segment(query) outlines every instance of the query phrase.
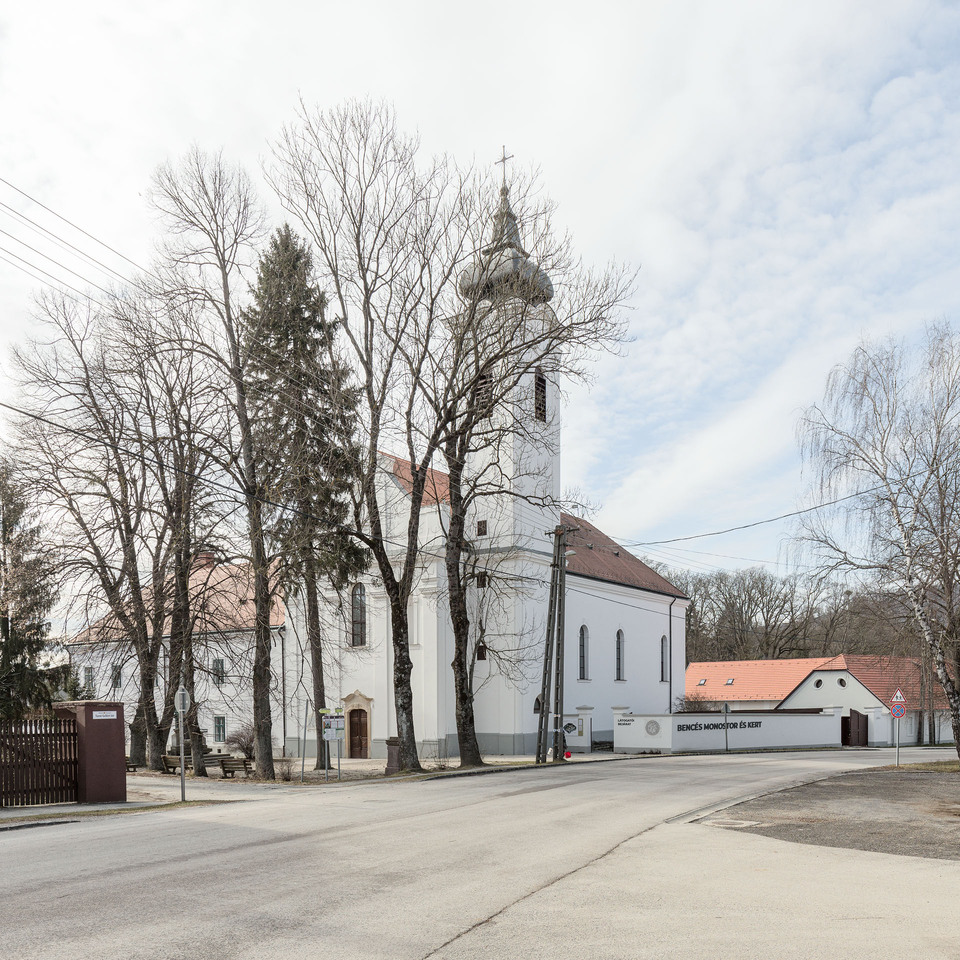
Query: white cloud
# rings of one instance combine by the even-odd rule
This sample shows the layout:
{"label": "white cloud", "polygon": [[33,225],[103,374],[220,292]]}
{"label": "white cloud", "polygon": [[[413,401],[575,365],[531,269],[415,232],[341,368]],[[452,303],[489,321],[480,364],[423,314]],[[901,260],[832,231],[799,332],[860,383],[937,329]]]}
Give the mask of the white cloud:
{"label": "white cloud", "polygon": [[[824,375],[862,333],[908,332],[934,316],[960,317],[956,249],[960,202],[955,170],[960,144],[960,70],[954,60],[960,34],[960,8],[875,1],[858,3],[607,3],[588,12],[581,3],[526,3],[485,13],[440,3],[369,3],[358,9],[293,2],[269,11],[255,3],[171,3],[136,12],[104,3],[38,3],[0,16],[0,105],[9,135],[0,146],[0,174],[140,263],[151,255],[153,225],[144,197],[153,167],[195,143],[223,150],[256,172],[270,140],[294,115],[297,97],[328,104],[347,96],[382,96],[395,100],[402,123],[420,130],[426,148],[489,164],[504,143],[522,165],[540,165],[546,186],[589,262],[623,259],[642,266],[630,321],[635,339],[624,358],[604,358],[591,391],[574,391],[565,424],[564,478],[605,501],[604,523],[638,538],[693,532],[792,507],[800,485],[792,437],[796,412],[819,396]],[[2,331],[9,341],[30,332],[30,279],[0,260]],[[0,184],[0,200],[66,233],[66,228]],[[0,229],[11,227],[0,207]]]}

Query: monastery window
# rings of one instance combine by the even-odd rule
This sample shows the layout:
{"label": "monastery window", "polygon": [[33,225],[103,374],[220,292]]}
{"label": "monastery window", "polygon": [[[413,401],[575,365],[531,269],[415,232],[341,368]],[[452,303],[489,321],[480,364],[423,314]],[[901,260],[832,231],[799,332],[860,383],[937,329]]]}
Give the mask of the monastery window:
{"label": "monastery window", "polygon": [[477,573],[477,587],[480,589],[485,589],[488,585],[488,575],[485,571]]}
{"label": "monastery window", "polygon": [[90,666],[84,667],[84,685],[86,692],[92,695],[95,691],[94,669]]}
{"label": "monastery window", "polygon": [[225,681],[225,661],[221,658],[214,658],[212,665],[212,678],[214,683],[217,687],[221,687]]}
{"label": "monastery window", "polygon": [[661,682],[668,682],[670,678],[669,645],[668,639],[665,635],[661,637]]}
{"label": "monastery window", "polygon": [[540,714],[542,710],[542,703],[541,698],[539,695],[535,698],[533,710],[534,714]]}
{"label": "monastery window", "polygon": [[477,520],[477,536],[482,537],[487,535],[487,520],[486,519],[482,520]]}
{"label": "monastery window", "polygon": [[842,687],[846,687],[846,682],[845,678],[841,677],[837,679],[837,684]]}
{"label": "monastery window", "polygon": [[624,672],[624,635],[622,630],[618,630],[616,636],[616,669],[615,680],[622,681],[625,679]]}
{"label": "monastery window", "polygon": [[477,644],[476,651],[476,661],[487,661],[487,649],[484,643],[481,642]]}
{"label": "monastery window", "polygon": [[823,686],[823,682],[822,678],[818,678],[814,683],[815,688],[819,688]]}
{"label": "monastery window", "polygon": [[214,742],[221,743],[225,742],[226,730],[226,716],[214,716]]}
{"label": "monastery window", "polygon": [[581,680],[589,680],[589,632],[586,625],[582,625],[579,632],[579,667],[578,678]]}
{"label": "monastery window", "polygon": [[351,634],[351,646],[357,647],[366,646],[366,612],[365,589],[363,585],[359,583],[354,586],[352,593]]}
{"label": "monastery window", "polygon": [[541,369],[537,368],[535,375],[535,400],[534,405],[535,419],[544,423],[547,418],[547,384],[546,379]]}
{"label": "monastery window", "polygon": [[122,669],[121,665],[114,665],[112,673],[111,685],[113,690],[119,690],[122,685]]}

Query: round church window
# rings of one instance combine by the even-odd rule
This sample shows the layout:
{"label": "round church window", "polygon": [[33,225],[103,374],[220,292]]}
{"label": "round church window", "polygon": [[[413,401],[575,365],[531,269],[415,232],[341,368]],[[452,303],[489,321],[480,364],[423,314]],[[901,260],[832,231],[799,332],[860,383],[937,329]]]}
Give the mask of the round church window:
{"label": "round church window", "polygon": [[837,679],[837,682],[839,686],[844,687],[846,686],[846,682],[845,678],[842,677]]}
{"label": "round church window", "polygon": [[817,679],[814,684],[815,688],[819,688],[822,687],[823,681],[822,679]]}
{"label": "round church window", "polygon": [[645,726],[646,733],[651,736],[655,736],[660,733],[661,728],[659,722],[655,720],[649,720]]}

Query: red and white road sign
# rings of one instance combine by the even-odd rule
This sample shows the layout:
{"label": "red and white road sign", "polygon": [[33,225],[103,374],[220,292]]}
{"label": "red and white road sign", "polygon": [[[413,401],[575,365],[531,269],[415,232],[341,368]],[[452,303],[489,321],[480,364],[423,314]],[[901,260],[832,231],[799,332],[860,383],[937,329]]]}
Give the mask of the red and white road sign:
{"label": "red and white road sign", "polygon": [[893,697],[891,702],[896,703],[904,703],[905,699],[899,687],[898,687]]}
{"label": "red and white road sign", "polygon": [[894,703],[891,708],[891,716],[899,720],[905,716],[905,705],[902,703]]}

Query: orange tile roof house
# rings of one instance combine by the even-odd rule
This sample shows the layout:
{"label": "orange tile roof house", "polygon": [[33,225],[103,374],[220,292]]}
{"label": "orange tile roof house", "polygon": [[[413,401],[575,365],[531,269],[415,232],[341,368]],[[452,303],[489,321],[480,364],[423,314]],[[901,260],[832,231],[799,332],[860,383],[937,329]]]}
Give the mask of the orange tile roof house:
{"label": "orange tile roof house", "polygon": [[733,711],[840,708],[845,718],[854,713],[870,718],[870,744],[890,743],[893,735],[889,709],[897,690],[901,690],[907,710],[901,729],[901,742],[916,742],[921,710],[934,713],[937,741],[952,739],[946,699],[937,682],[923,684],[920,660],[915,658],[860,655],[840,655],[833,657],[769,660],[691,662],[686,671],[686,697],[689,706],[699,702],[706,710],[728,704]]}

